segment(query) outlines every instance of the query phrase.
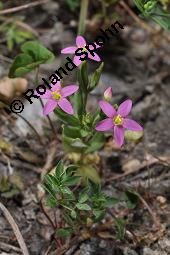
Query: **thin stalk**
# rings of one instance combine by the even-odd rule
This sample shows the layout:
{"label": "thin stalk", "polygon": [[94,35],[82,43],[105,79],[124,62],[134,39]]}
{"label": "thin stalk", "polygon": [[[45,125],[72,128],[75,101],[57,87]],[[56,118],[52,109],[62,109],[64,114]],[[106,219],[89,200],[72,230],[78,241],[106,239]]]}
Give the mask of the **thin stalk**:
{"label": "thin stalk", "polygon": [[81,0],[81,4],[80,15],[79,22],[78,31],[78,35],[80,35],[84,34],[86,25],[85,23],[86,21],[88,8],[89,2],[89,0]]}
{"label": "thin stalk", "polygon": [[15,114],[17,115],[26,122],[28,126],[32,129],[37,136],[41,144],[44,145],[42,140],[41,137],[37,131],[34,127],[26,118],[19,114]]}
{"label": "thin stalk", "polygon": [[[50,117],[48,115],[45,117],[47,117],[49,124],[55,136],[56,136],[56,132],[53,124]],[[44,104],[41,98],[40,99],[40,103],[42,107],[42,110],[44,108]]]}

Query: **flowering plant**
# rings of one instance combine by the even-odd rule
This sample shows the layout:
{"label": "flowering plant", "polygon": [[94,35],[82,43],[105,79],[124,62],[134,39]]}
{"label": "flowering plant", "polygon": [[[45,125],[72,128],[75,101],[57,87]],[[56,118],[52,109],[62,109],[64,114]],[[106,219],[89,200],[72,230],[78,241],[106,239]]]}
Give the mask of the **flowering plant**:
{"label": "flowering plant", "polygon": [[[63,86],[63,81],[54,78],[49,86],[50,90],[43,88],[44,92],[41,95],[40,84],[39,89],[34,90],[34,95],[40,98],[43,109],[43,114],[47,116],[51,125],[50,114],[53,111],[62,124],[62,143],[66,156],[70,163],[69,167],[65,167],[63,161],[58,162],[56,169],[45,175],[44,182],[44,187],[48,194],[47,204],[51,207],[59,206],[62,211],[61,216],[65,221],[61,229],[57,229],[57,236],[64,237],[77,233],[83,229],[89,235],[95,234],[96,229],[92,227],[94,223],[101,221],[110,207],[119,202],[119,199],[108,196],[101,191],[101,182],[98,168],[100,158],[97,152],[105,146],[106,141],[105,130],[114,134],[114,139],[118,150],[124,145],[128,132],[128,139],[139,139],[143,133],[143,128],[135,121],[127,117],[132,109],[132,101],[128,98],[118,106],[112,100],[113,92],[110,86],[103,93],[103,98],[98,102],[97,107],[93,110],[88,111],[88,102],[91,92],[95,90],[99,82],[104,65],[96,51],[102,48],[95,43],[88,45],[85,39],[82,35],[83,31],[79,31],[76,41],[76,46],[71,46],[61,50],[61,54],[74,54],[80,46],[82,51],[78,59],[78,55],[73,56],[73,62],[78,67],[77,72],[78,82],[68,86]],[[11,76],[24,75],[43,64],[51,62],[54,57],[52,53],[41,45],[38,52],[38,46],[37,42],[26,43],[22,48],[23,53],[16,57],[10,71]],[[115,224],[119,231],[119,237],[122,238],[124,233],[125,221],[115,218]],[[88,61],[101,62],[97,69],[89,75],[88,70]],[[133,202],[134,198],[136,203],[137,194],[133,195]],[[46,105],[43,104],[42,99],[47,100]],[[127,193],[126,198],[131,196],[131,193]],[[21,59],[24,65],[21,68]],[[38,73],[37,71],[36,78],[37,83]],[[84,58],[81,57],[83,52]],[[93,49],[89,48],[93,45]]]}

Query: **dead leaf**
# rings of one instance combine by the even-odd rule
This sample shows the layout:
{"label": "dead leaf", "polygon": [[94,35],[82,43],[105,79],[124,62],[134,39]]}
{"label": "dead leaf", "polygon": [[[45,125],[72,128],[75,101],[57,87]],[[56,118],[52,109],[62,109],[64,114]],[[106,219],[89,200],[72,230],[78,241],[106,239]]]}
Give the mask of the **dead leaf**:
{"label": "dead leaf", "polygon": [[14,186],[21,190],[23,190],[24,186],[23,182],[22,181],[21,176],[17,174],[12,174],[14,175],[10,175],[9,178],[10,183]]}
{"label": "dead leaf", "polygon": [[1,140],[0,138],[0,150],[1,150],[5,153],[9,154],[12,153],[12,145],[4,140]]}
{"label": "dead leaf", "polygon": [[131,171],[135,171],[135,170],[140,168],[141,164],[141,162],[137,159],[133,159],[129,161],[122,166],[123,171],[126,172]]}

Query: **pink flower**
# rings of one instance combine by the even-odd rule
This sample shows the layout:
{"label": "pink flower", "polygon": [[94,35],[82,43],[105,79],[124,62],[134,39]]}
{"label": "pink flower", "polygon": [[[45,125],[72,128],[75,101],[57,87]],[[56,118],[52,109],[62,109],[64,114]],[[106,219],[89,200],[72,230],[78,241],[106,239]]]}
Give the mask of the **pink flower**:
{"label": "pink flower", "polygon": [[114,108],[111,104],[105,101],[101,100],[99,103],[100,107],[105,114],[108,118],[105,119],[101,121],[97,124],[95,129],[98,131],[104,131],[113,130],[114,132],[114,137],[116,142],[118,146],[122,146],[124,142],[124,133],[125,129],[131,130],[134,131],[142,131],[143,129],[136,121],[126,118],[129,113],[130,113],[132,106],[132,102],[131,100],[127,100],[120,104],[117,111]]}
{"label": "pink flower", "polygon": [[39,95],[36,91],[34,93],[41,97],[43,99],[48,99],[48,101],[45,105],[43,110],[43,114],[46,115],[47,115],[51,112],[57,107],[59,107],[65,112],[71,115],[75,114],[74,113],[73,108],[71,104],[66,98],[66,97],[71,95],[77,91],[79,87],[76,85],[70,85],[62,88],[60,82],[58,82],[54,85],[50,85],[52,86],[52,89],[51,90],[47,90],[43,95]]}
{"label": "pink flower", "polygon": [[[83,51],[80,53],[78,54],[82,54],[79,56],[74,56],[74,63],[78,66],[82,63],[83,59],[81,62],[80,57],[82,55],[83,55],[88,54],[88,58],[93,60],[99,62],[101,61],[100,56],[99,58],[98,54],[94,53],[96,49],[102,47],[100,46],[99,46],[95,43],[91,43],[87,44],[86,40],[81,36],[80,35],[76,37],[76,46],[73,46],[67,47],[62,50],[61,51],[62,54],[75,54],[75,51],[79,49],[77,48],[83,48]],[[85,48],[85,46],[88,46],[88,49]]]}
{"label": "pink flower", "polygon": [[112,89],[113,88],[109,87],[105,90],[104,94],[104,98],[106,101],[110,101],[110,100],[112,97]]}

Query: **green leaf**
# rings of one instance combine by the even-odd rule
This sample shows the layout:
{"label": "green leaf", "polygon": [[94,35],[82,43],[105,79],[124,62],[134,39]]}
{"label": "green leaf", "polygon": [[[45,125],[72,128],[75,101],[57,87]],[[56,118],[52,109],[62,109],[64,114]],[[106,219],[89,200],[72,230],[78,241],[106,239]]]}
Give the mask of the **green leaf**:
{"label": "green leaf", "polygon": [[137,206],[139,199],[139,195],[134,191],[130,190],[126,190],[125,193],[127,199],[126,202],[129,209],[133,209]]}
{"label": "green leaf", "polygon": [[22,53],[23,52],[27,54],[33,58],[34,62],[41,61],[43,61],[43,63],[51,63],[54,59],[54,54],[46,48],[39,43],[39,42],[34,41],[30,41],[25,43],[21,46]]}
{"label": "green leaf", "polygon": [[96,71],[91,75],[89,83],[88,91],[90,92],[97,86],[100,79],[101,74],[104,66],[104,63],[102,62],[99,67],[100,68],[96,69]]}
{"label": "green leaf", "polygon": [[53,190],[51,186],[47,181],[47,175],[45,178],[45,184],[44,182],[43,186],[48,193],[55,199],[56,194],[54,190]]}
{"label": "green leaf", "polygon": [[63,238],[67,237],[72,235],[73,231],[71,228],[61,228],[57,230],[56,233],[57,236]]}
{"label": "green leaf", "polygon": [[[9,77],[12,78],[17,77],[18,74],[21,74],[21,76],[34,69],[31,69],[31,65],[32,61],[33,61],[31,56],[24,54],[19,54],[14,60],[9,72]],[[24,68],[25,66],[25,70]]]}
{"label": "green leaf", "polygon": [[87,204],[83,203],[85,204],[77,203],[76,206],[79,210],[83,210],[87,211],[91,210],[91,207]]}
{"label": "green leaf", "polygon": [[47,177],[50,182],[49,183],[54,186],[59,186],[60,184],[60,180],[55,176],[51,174],[48,174]]}
{"label": "green leaf", "polygon": [[66,136],[70,138],[75,138],[73,139],[77,138],[81,138],[80,128],[75,127],[71,127],[65,126],[63,124],[63,132],[64,136]]}
{"label": "green leaf", "polygon": [[69,186],[73,186],[79,183],[81,179],[81,177],[79,176],[75,176],[68,178],[64,183],[64,184]]}
{"label": "green leaf", "polygon": [[73,153],[72,152],[80,153],[85,151],[83,150],[85,150],[87,146],[86,145],[82,143],[80,139],[75,139],[69,138],[65,136],[63,136],[63,147],[65,151]]}
{"label": "green leaf", "polygon": [[87,148],[87,146],[81,139],[77,138],[73,140],[71,144],[71,146],[82,149],[83,148]]}
{"label": "green leaf", "polygon": [[99,210],[95,209],[94,211],[93,209],[93,213],[95,217],[95,221],[96,219],[97,221],[102,219],[103,218],[105,214],[105,210]]}
{"label": "green leaf", "polygon": [[56,177],[59,178],[63,175],[65,171],[64,168],[64,164],[62,160],[60,160],[57,165],[56,167],[55,174]]}
{"label": "green leaf", "polygon": [[80,86],[80,90],[81,90],[85,93],[87,92],[88,82],[89,82],[88,78],[87,67],[87,63],[85,60],[82,64],[78,73],[78,79]]}
{"label": "green leaf", "polygon": [[89,142],[90,146],[88,146],[88,150],[87,148],[86,153],[89,153],[94,152],[100,149],[104,146],[105,140],[105,138],[103,134],[101,133],[96,133]]}
{"label": "green leaf", "polygon": [[62,187],[61,189],[62,193],[70,195],[73,197],[73,192],[67,187]]}
{"label": "green leaf", "polygon": [[71,176],[75,171],[76,173],[77,168],[78,167],[74,165],[70,165],[66,168],[65,172],[66,170],[67,176]]}
{"label": "green leaf", "polygon": [[26,74],[37,68],[40,64],[49,63],[53,61],[54,57],[53,53],[51,52],[40,44],[38,42],[30,41],[31,42],[27,42],[22,45],[21,49],[23,53],[19,54],[14,60],[10,68],[9,75],[10,78],[13,78],[25,75]]}
{"label": "green leaf", "polygon": [[107,197],[106,195],[105,199],[106,199],[104,203],[104,206],[110,208],[112,207],[120,201],[119,199],[112,197]]}
{"label": "green leaf", "polygon": [[89,199],[88,194],[84,193],[82,193],[81,195],[80,193],[79,199],[79,203],[83,203],[87,201]]}
{"label": "green leaf", "polygon": [[82,116],[85,112],[87,98],[87,94],[88,82],[87,66],[87,62],[85,61],[84,61],[81,66],[79,70],[78,71],[78,75],[79,89],[78,93],[76,93],[74,97],[75,107],[75,111],[78,116]]}
{"label": "green leaf", "polygon": [[91,134],[91,131],[86,131],[88,130],[81,129],[80,132],[82,138],[86,137]]}
{"label": "green leaf", "polygon": [[55,200],[53,197],[49,197],[46,202],[46,205],[52,208],[56,206],[57,204],[56,198]]}
{"label": "green leaf", "polygon": [[126,224],[124,220],[120,218],[117,218],[115,219],[116,223],[116,228],[117,236],[116,234],[117,239],[122,240],[124,239],[125,232],[125,228]]}
{"label": "green leaf", "polygon": [[144,8],[141,0],[134,0],[134,2],[140,11],[143,12],[144,10]]}
{"label": "green leaf", "polygon": [[72,218],[75,219],[77,218],[77,214],[75,210],[72,210],[70,215],[71,215]]}
{"label": "green leaf", "polygon": [[84,107],[83,93],[80,88],[79,90],[76,94],[75,92],[74,99],[74,108],[75,112],[78,116],[82,116],[83,114],[83,113],[85,106]]}
{"label": "green leaf", "polygon": [[74,117],[76,116],[69,115],[63,112],[61,109],[57,108],[55,109],[55,113],[60,120],[69,125],[77,127],[81,124],[80,123],[78,119],[79,118]]}

